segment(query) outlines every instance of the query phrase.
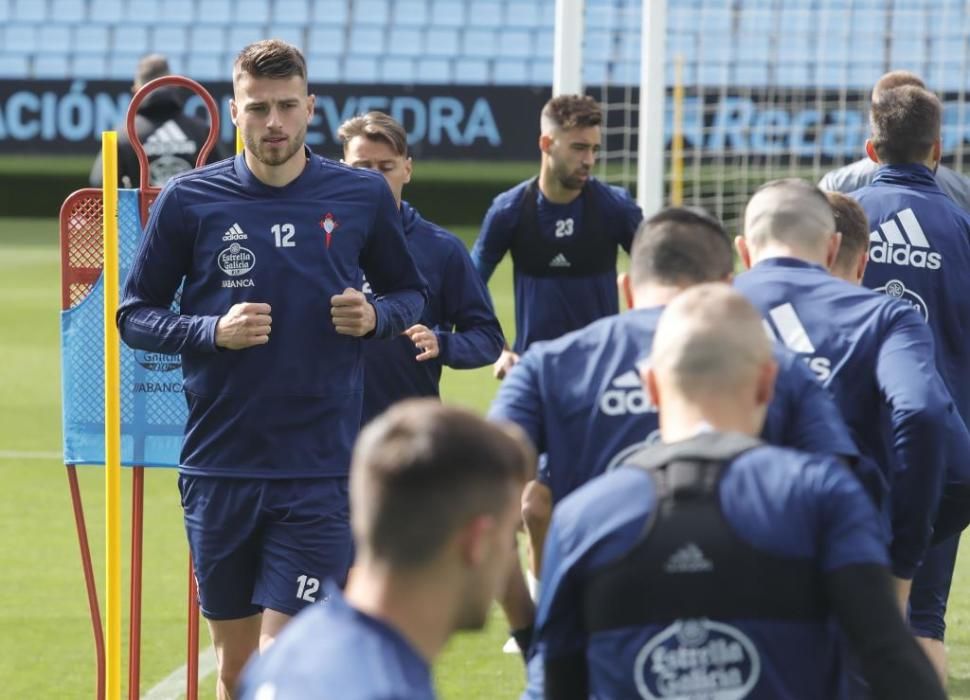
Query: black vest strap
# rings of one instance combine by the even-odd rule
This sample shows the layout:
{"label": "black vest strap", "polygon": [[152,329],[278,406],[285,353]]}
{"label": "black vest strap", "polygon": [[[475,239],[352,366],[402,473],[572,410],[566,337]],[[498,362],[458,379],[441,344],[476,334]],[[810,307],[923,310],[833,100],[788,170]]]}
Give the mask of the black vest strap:
{"label": "black vest strap", "polygon": [[511,253],[515,269],[520,273],[535,277],[586,277],[604,273],[615,273],[617,258],[617,243],[608,230],[600,207],[589,183],[583,189],[580,195],[583,207],[582,230],[574,231],[573,235],[557,238],[546,237],[540,234],[537,211],[538,178],[534,177],[527,185],[521,199],[519,220],[513,238]]}
{"label": "black vest strap", "polygon": [[658,503],[637,543],[629,552],[588,579],[584,590],[584,615],[588,632],[635,626],[666,625],[678,619],[697,618],[723,619],[823,620],[827,614],[820,573],[812,559],[779,557],[756,549],[737,536],[721,511],[718,487],[724,468],[738,456],[762,443],[750,437],[728,433],[708,433],[680,443],[647,447],[626,463],[650,471],[658,494]]}

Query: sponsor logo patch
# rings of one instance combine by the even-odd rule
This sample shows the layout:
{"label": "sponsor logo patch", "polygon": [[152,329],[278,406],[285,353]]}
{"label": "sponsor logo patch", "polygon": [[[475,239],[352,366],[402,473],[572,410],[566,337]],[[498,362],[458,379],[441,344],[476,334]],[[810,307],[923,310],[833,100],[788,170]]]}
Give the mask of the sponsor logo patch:
{"label": "sponsor logo patch", "polygon": [[878,229],[870,233],[870,244],[869,257],[871,262],[882,264],[891,264],[933,270],[942,268],[942,254],[933,251],[923,229],[910,207],[895,214],[893,218],[881,224]]}
{"label": "sponsor logo patch", "polygon": [[928,323],[928,308],[921,296],[914,291],[906,288],[902,281],[893,279],[889,281],[882,287],[876,288],[874,291],[880,292],[892,297],[905,301],[915,308]]}
{"label": "sponsor logo patch", "polygon": [[218,266],[225,274],[231,277],[236,277],[247,274],[253,270],[256,261],[255,256],[251,250],[242,246],[238,242],[234,242],[230,246],[219,253],[218,258]]}
{"label": "sponsor logo patch", "polygon": [[135,360],[141,366],[151,371],[166,372],[172,371],[181,367],[181,359],[179,355],[173,355],[137,350],[134,353]]}

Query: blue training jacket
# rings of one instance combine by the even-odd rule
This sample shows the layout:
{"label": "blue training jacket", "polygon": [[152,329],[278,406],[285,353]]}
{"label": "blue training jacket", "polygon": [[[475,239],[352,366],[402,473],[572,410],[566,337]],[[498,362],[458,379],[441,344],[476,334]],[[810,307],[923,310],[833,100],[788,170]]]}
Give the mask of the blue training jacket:
{"label": "blue training jacket", "polygon": [[934,337],[937,366],[965,423],[970,423],[970,258],[970,215],[943,193],[929,169],[922,165],[892,165],[880,168],[871,185],[852,193],[866,212],[871,232],[869,258],[863,281],[865,286],[909,302],[927,321]]}
{"label": "blue training jacket", "polygon": [[[362,339],[337,334],[331,319],[331,297],[355,286],[362,268],[375,289],[376,338],[394,337],[417,320],[425,303],[426,287],[408,250],[395,201],[381,174],[342,165],[309,153],[303,173],[285,187],[270,187],[255,178],[241,155],[172,179],[156,200],[124,291],[117,318],[123,339],[131,347],[182,356],[188,419],[180,461],[183,474],[256,478],[345,476],[360,423],[363,383]],[[216,349],[214,338],[218,318],[239,302],[263,302],[271,305],[272,330],[268,344],[235,351]],[[180,316],[168,310],[183,280]]]}
{"label": "blue training jacket", "polygon": [[[582,327],[595,320],[619,312],[615,270],[588,276],[537,277],[513,268],[516,336],[513,348],[519,355],[535,341],[552,339]],[[619,246],[629,252],[634,234],[642,218],[642,212],[626,190],[590,178],[584,187],[590,196],[595,197],[599,222],[586,222],[582,196],[567,204],[550,203],[538,190],[536,197],[538,230],[531,233],[546,240],[570,242],[599,230],[603,238],[601,244],[614,250]],[[531,181],[526,181],[498,195],[485,215],[479,236],[472,248],[471,257],[483,280],[487,282],[499,262],[513,248],[521,214],[523,196]],[[558,255],[548,261],[550,266],[577,264],[582,262]]]}
{"label": "blue training jacket", "polygon": [[[454,235],[421,217],[415,208],[403,201],[401,211],[404,232],[410,252],[428,285],[428,302],[418,322],[434,331],[438,339],[439,357],[419,362],[414,357],[420,352],[406,335],[363,344],[365,364],[363,423],[367,422],[395,402],[409,397],[424,396],[439,396],[439,386],[443,365],[462,370],[479,367],[495,362],[501,352],[504,342],[501,327],[495,315],[488,290],[474,268],[464,243]],[[369,284],[365,283],[365,291],[370,291]]]}
{"label": "blue training jacket", "polygon": [[[491,407],[489,418],[520,424],[544,458],[538,478],[549,486],[556,502],[590,480],[620,464],[626,456],[657,438],[658,416],[638,377],[637,362],[648,355],[663,307],[632,310],[603,319],[559,339],[533,344],[504,380]],[[835,404],[805,366],[786,350],[776,347],[779,371],[774,398],[770,405],[762,438],[770,443],[818,453],[852,457],[859,455]]]}
{"label": "blue training jacket", "polygon": [[834,397],[860,451],[882,469],[888,486],[892,537],[890,552],[895,576],[911,579],[929,543],[941,493],[946,455],[951,447],[954,404],[935,367],[932,336],[920,315],[906,304],[836,278],[820,266],[792,258],[773,258],[762,261],[735,279],[735,285],[764,315],[767,328],[806,362]]}

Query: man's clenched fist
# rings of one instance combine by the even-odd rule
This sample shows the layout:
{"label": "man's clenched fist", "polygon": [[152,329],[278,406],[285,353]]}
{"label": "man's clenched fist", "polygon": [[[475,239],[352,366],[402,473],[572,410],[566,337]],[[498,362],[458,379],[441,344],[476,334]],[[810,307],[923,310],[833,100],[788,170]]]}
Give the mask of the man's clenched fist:
{"label": "man's clenched fist", "polygon": [[269,304],[263,303],[244,302],[233,305],[226,314],[219,318],[216,326],[215,341],[216,346],[232,350],[237,350],[268,343],[271,327],[271,308]]}
{"label": "man's clenched fist", "polygon": [[363,293],[350,287],[340,294],[331,297],[331,315],[337,333],[357,337],[361,337],[376,329],[376,312]]}

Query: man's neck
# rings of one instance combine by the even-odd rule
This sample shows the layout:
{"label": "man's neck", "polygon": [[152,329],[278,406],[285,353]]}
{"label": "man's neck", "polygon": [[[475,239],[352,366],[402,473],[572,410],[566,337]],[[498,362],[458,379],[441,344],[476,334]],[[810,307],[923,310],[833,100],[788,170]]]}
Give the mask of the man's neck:
{"label": "man's neck", "polygon": [[714,402],[688,403],[676,400],[667,400],[661,410],[660,427],[662,439],[665,443],[677,442],[696,436],[702,427],[722,432],[736,432],[753,436],[757,435],[759,431],[752,423],[751,411],[741,410],[734,402]]}
{"label": "man's neck", "polygon": [[641,309],[665,306],[672,302],[675,297],[684,291],[685,287],[677,285],[663,285],[645,284],[633,289],[634,309]]}
{"label": "man's neck", "polygon": [[581,195],[582,189],[570,189],[563,187],[559,181],[550,170],[543,166],[540,171],[538,182],[539,189],[545,198],[552,203],[561,204],[569,204]]}
{"label": "man's neck", "polygon": [[752,265],[756,265],[762,261],[774,258],[790,258],[825,267],[827,262],[824,255],[779,243],[770,243],[755,251],[751,251]]}
{"label": "man's neck", "polygon": [[249,151],[245,151],[246,164],[255,177],[264,184],[274,187],[283,187],[299,177],[308,162],[308,158],[305,149],[300,148],[290,159],[279,165],[268,165],[256,159]]}
{"label": "man's neck", "polygon": [[449,603],[453,597],[453,590],[446,576],[432,575],[428,572],[402,573],[374,563],[358,563],[353,570],[344,595],[346,601],[355,608],[386,623],[400,633],[430,666],[441,651],[452,632],[452,609]]}

